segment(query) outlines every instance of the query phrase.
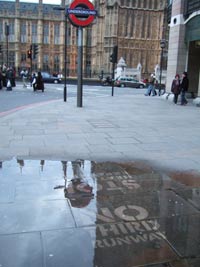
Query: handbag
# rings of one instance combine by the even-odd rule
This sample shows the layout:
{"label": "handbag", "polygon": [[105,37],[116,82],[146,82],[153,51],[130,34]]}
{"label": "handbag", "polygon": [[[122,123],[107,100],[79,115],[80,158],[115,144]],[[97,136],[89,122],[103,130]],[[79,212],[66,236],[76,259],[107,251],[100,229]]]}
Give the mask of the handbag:
{"label": "handbag", "polygon": [[11,87],[11,83],[9,79],[8,78],[7,84],[7,88]]}

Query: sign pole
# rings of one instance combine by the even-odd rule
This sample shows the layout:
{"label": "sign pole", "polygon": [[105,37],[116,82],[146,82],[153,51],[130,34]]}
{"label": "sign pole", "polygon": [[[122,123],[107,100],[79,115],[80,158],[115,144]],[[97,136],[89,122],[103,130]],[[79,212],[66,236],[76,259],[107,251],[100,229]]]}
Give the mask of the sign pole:
{"label": "sign pole", "polygon": [[6,59],[7,69],[9,66],[9,44],[8,43],[9,39],[8,41],[9,35],[9,26],[6,22],[5,26],[5,30],[6,40]]}
{"label": "sign pole", "polygon": [[114,96],[114,75],[115,67],[115,63],[112,63],[112,96]]}
{"label": "sign pole", "polygon": [[83,94],[82,85],[82,66],[83,50],[83,29],[82,27],[78,27],[78,78],[77,95],[77,107],[82,107],[82,100]]}
{"label": "sign pole", "polygon": [[70,6],[67,10],[67,15],[71,23],[76,27],[78,27],[78,64],[77,75],[78,73],[77,82],[78,82],[77,87],[77,107],[82,107],[83,89],[82,75],[83,55],[83,27],[89,26],[94,20],[95,16],[97,15],[97,11],[94,8],[93,4],[88,0],[74,0],[70,5]]}
{"label": "sign pole", "polygon": [[65,37],[64,44],[64,51],[65,49],[64,54],[64,85],[63,98],[65,103],[67,100],[67,27],[66,14],[65,17],[64,24],[65,22],[64,29],[64,39]]}

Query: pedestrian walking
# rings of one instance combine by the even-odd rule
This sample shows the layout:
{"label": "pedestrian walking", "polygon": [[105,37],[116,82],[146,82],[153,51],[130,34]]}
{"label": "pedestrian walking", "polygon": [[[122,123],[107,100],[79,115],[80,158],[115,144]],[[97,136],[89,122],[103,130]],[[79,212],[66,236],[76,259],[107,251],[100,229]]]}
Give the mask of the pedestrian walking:
{"label": "pedestrian walking", "polygon": [[0,65],[0,91],[2,88],[2,69]]}
{"label": "pedestrian walking", "polygon": [[145,94],[145,96],[150,96],[152,93],[152,96],[158,95],[157,94],[155,90],[155,85],[156,79],[154,74],[151,74],[149,84],[147,90]]}
{"label": "pedestrian walking", "polygon": [[181,91],[181,105],[185,105],[189,102],[186,100],[185,94],[188,90],[189,86],[189,80],[187,76],[187,72],[183,72],[182,76],[181,85],[180,83]]}
{"label": "pedestrian walking", "polygon": [[171,91],[174,95],[173,103],[174,102],[176,105],[178,100],[178,95],[179,95],[181,90],[180,85],[180,78],[179,74],[176,74],[175,77],[175,79],[173,79],[171,87]]}
{"label": "pedestrian walking", "polygon": [[24,69],[22,69],[22,71],[20,73],[22,80],[24,89],[25,88],[27,87],[27,81],[28,71]]}
{"label": "pedestrian walking", "polygon": [[38,72],[38,74],[36,80],[36,89],[38,90],[42,90],[43,93],[44,91],[44,87],[43,78],[41,72]]}
{"label": "pedestrian walking", "polygon": [[34,72],[32,76],[31,86],[33,87],[33,91],[36,91],[36,75]]}
{"label": "pedestrian walking", "polygon": [[16,71],[15,67],[13,67],[11,68],[12,72],[11,85],[12,87],[16,87],[16,80],[15,82],[16,78]]}
{"label": "pedestrian walking", "polygon": [[12,86],[11,81],[13,77],[13,73],[12,68],[8,68],[6,74],[7,86],[6,84],[7,91],[12,91]]}

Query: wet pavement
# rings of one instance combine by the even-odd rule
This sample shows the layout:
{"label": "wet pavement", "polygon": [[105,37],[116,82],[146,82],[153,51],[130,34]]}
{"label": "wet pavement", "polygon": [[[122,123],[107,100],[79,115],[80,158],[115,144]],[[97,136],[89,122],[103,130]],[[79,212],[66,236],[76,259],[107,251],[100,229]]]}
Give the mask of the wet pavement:
{"label": "wet pavement", "polygon": [[0,114],[0,263],[0,267],[52,267],[56,266],[81,267],[200,267],[200,219],[200,170],[199,109],[189,102],[187,106],[174,105],[160,97],[145,97],[141,91],[133,95],[123,87],[124,95],[115,93],[114,97],[103,95],[93,87],[87,88],[92,96],[84,95],[83,108],[76,108],[76,99],[69,97],[66,104],[62,100],[30,105]]}
{"label": "wet pavement", "polygon": [[88,160],[77,160],[73,161],[37,159],[33,160],[20,158],[2,161],[0,167],[0,267],[61,267],[65,266],[74,267],[168,267],[200,267],[200,178],[198,172],[172,171],[165,172],[155,169],[143,162],[96,162]]}

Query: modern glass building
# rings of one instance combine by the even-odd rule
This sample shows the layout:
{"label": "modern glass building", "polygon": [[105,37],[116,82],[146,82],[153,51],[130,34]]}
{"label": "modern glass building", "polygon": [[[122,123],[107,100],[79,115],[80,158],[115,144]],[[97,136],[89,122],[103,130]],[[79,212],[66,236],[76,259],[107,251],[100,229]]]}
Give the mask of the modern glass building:
{"label": "modern glass building", "polygon": [[193,92],[196,97],[200,97],[200,32],[200,0],[170,0],[168,3],[168,20],[170,27],[169,40],[168,55],[167,78],[167,91],[170,92],[171,88],[171,83],[176,73],[180,74],[184,71],[188,71],[188,76],[190,81],[189,92]]}

